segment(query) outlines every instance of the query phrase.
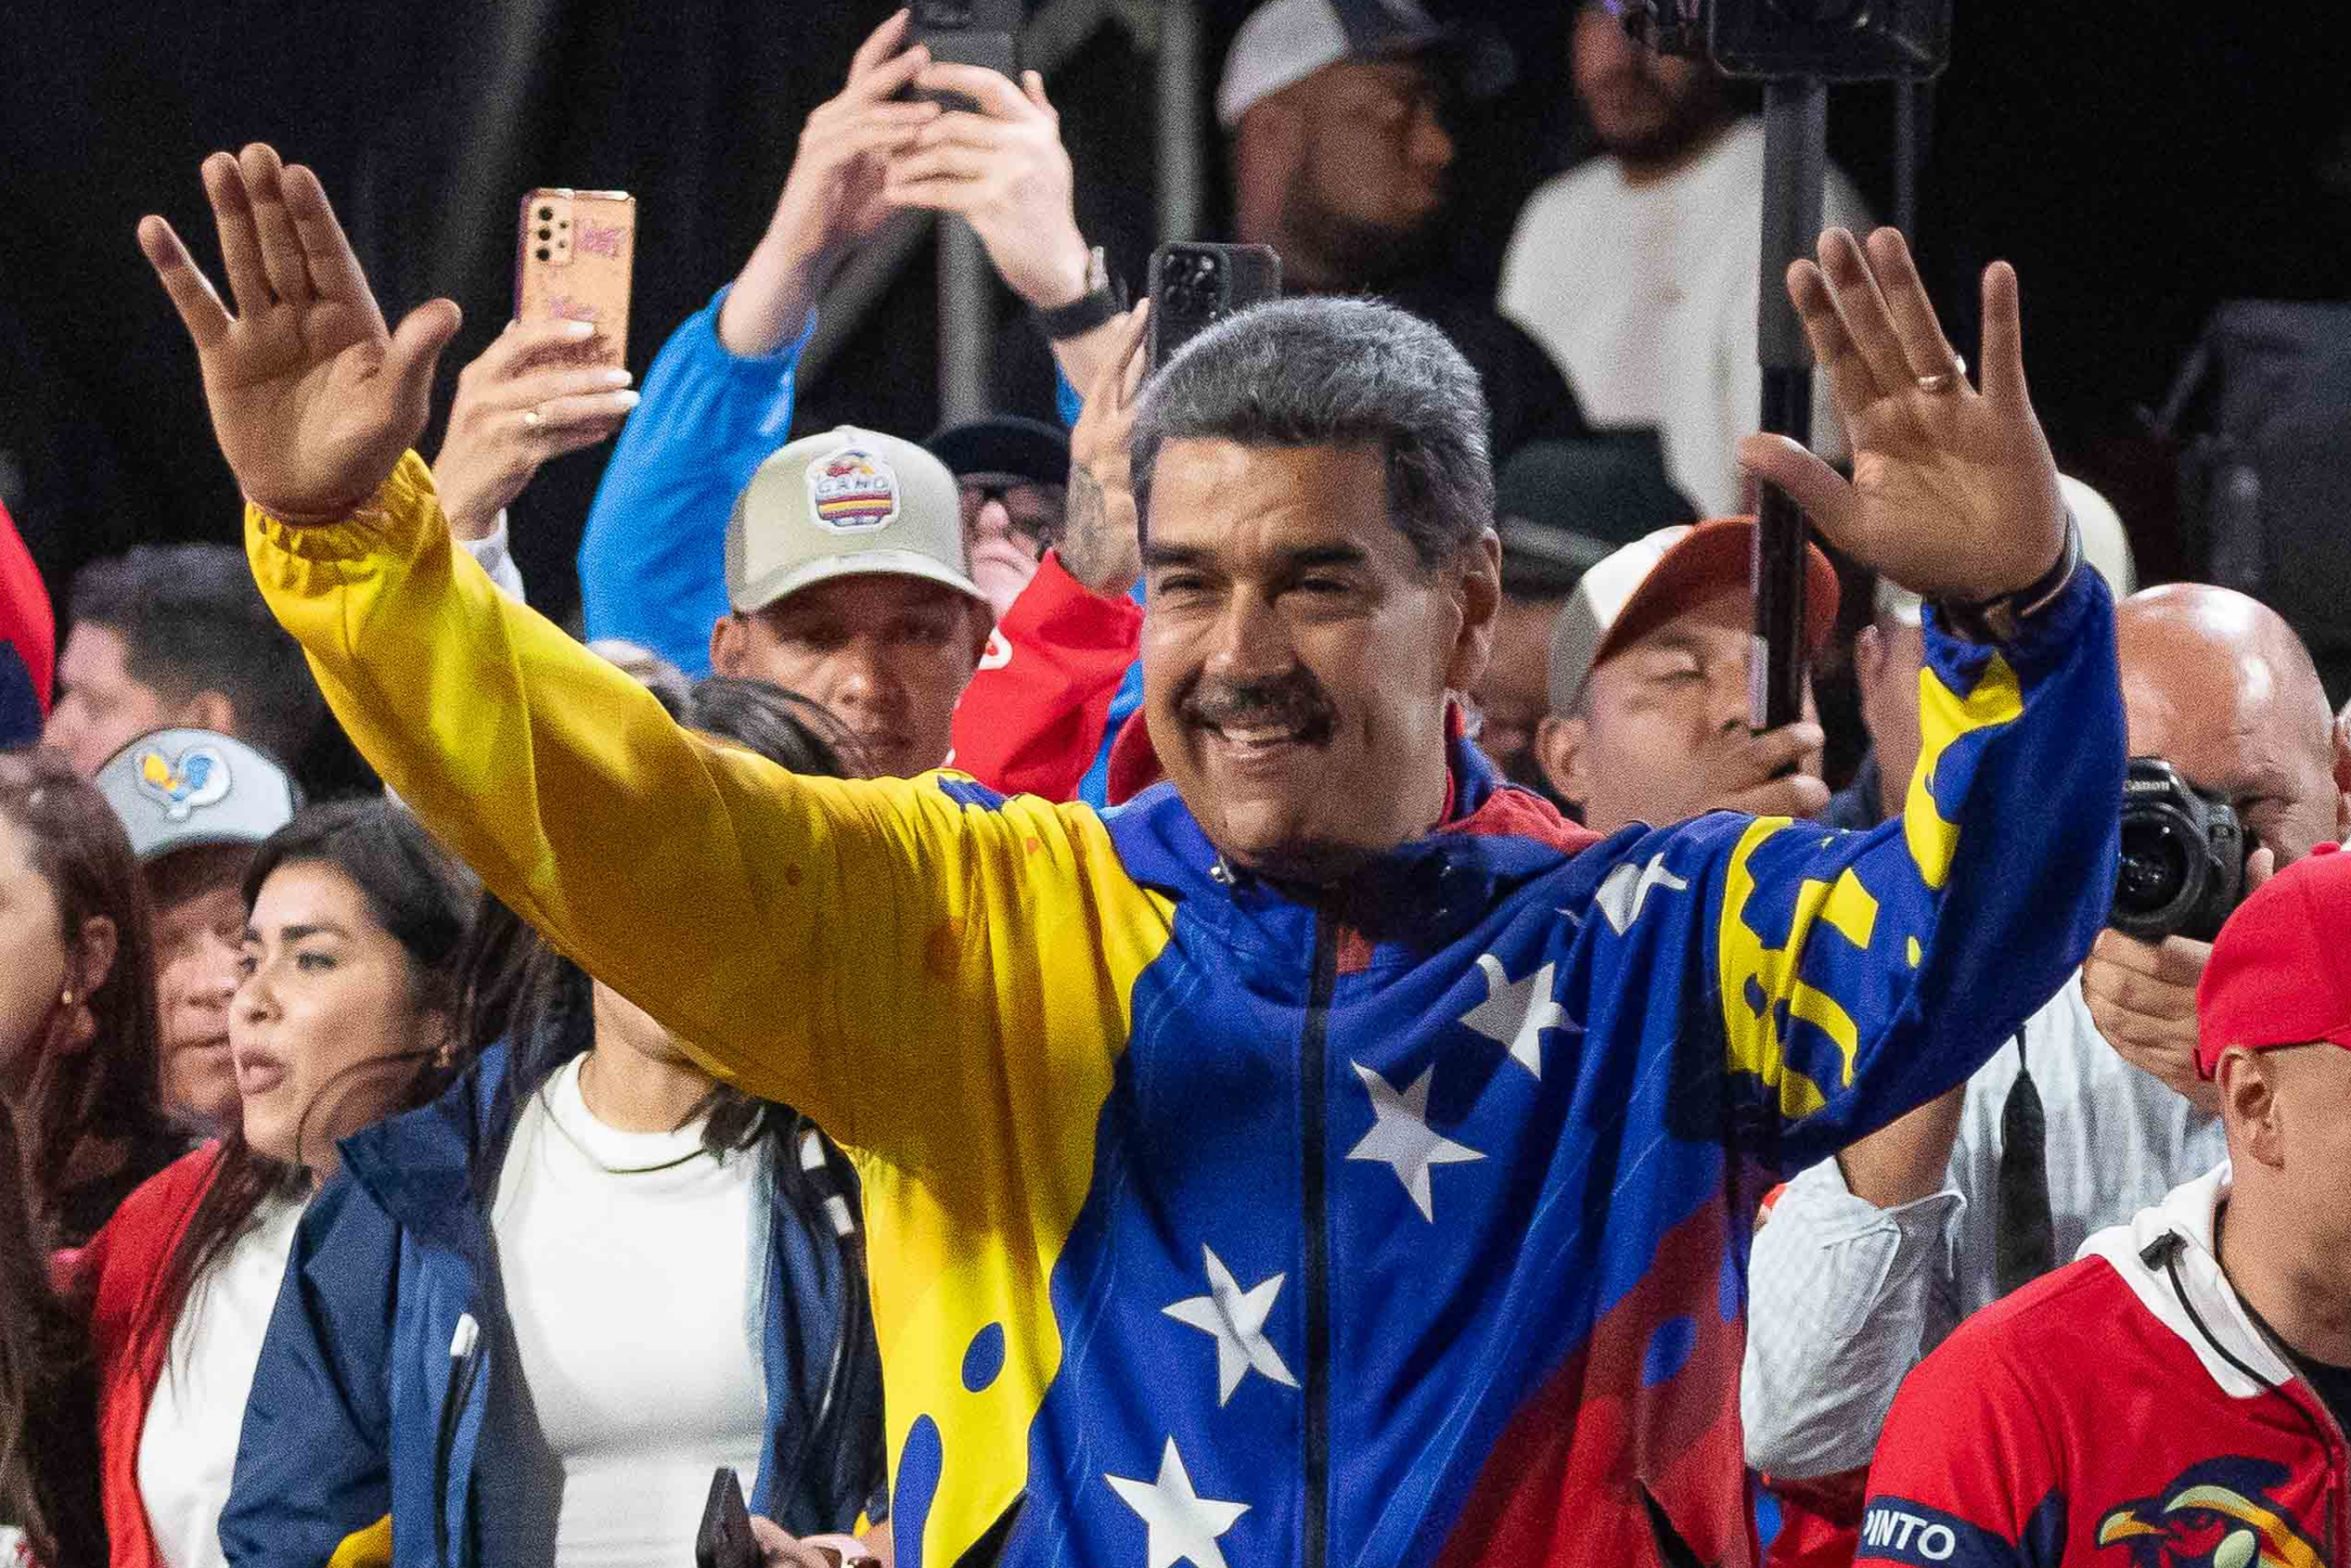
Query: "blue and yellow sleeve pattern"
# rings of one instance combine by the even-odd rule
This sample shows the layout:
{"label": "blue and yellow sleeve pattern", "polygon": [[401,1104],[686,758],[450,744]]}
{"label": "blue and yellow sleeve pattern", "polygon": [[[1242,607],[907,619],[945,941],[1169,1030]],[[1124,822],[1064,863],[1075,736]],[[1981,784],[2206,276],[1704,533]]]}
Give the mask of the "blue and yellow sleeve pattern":
{"label": "blue and yellow sleeve pattern", "polygon": [[1970,644],[1929,623],[1921,688],[1921,752],[1902,817],[1866,833],[1843,833],[1785,819],[1756,819],[1741,831],[1719,869],[1710,968],[1719,999],[1734,1105],[1783,1169],[1808,1164],[1964,1080],[2059,988],[2086,954],[2111,905],[2125,748],[2109,591],[2095,572],[2086,571],[2008,648]]}

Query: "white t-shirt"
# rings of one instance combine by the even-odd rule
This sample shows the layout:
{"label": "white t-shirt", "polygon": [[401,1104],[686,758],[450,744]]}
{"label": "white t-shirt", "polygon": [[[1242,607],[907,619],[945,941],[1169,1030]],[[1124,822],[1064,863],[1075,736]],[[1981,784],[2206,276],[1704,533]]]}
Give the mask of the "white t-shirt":
{"label": "white t-shirt", "polygon": [[170,1568],[225,1568],[218,1531],[220,1515],[228,1497],[243,1418],[265,1333],[277,1299],[303,1204],[295,1199],[266,1199],[247,1229],[195,1282],[173,1327],[167,1361],[149,1402],[137,1452],[136,1477],[158,1549]]}
{"label": "white t-shirt", "polygon": [[520,1112],[492,1209],[492,1226],[527,1403],[519,1428],[545,1452],[522,1457],[559,1489],[552,1560],[566,1568],[674,1568],[689,1561],[714,1466],[734,1466],[749,1492],[755,1478],[767,1420],[763,1356],[768,1182],[766,1142],[720,1159],[701,1151],[700,1124],[674,1134],[627,1134],[604,1125],[587,1110],[578,1084],[583,1057],[564,1065]]}
{"label": "white t-shirt", "polygon": [[[1562,368],[1587,418],[1599,426],[1655,426],[1661,432],[1668,472],[1704,516],[1729,515],[1742,508],[1742,485],[1733,451],[1737,438],[1758,428],[1761,377],[1755,355],[1765,133],[1759,120],[1737,121],[1702,157],[1665,179],[1636,187],[1613,157],[1599,156],[1539,186],[1519,216],[1502,270],[1497,304],[1543,345]],[[1825,188],[1823,227],[1843,225],[1866,234],[1869,218],[1850,181],[1831,165]],[[1844,439],[1822,377],[1817,377],[1813,447],[1835,457],[1845,453]]]}

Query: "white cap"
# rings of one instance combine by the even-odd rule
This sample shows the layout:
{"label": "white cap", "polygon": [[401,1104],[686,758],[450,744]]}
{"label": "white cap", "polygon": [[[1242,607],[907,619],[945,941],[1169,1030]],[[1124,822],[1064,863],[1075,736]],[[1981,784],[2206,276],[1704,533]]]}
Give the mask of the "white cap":
{"label": "white cap", "polygon": [[[2062,498],[2081,535],[2083,560],[2100,572],[2117,602],[2137,591],[2135,559],[2123,521],[2112,504],[2098,491],[2081,480],[2061,472],[2059,482]],[[1915,627],[1921,621],[1921,597],[1880,576],[1875,607],[1877,614]]]}
{"label": "white cap", "polygon": [[1374,16],[1357,19],[1361,36],[1352,36],[1331,0],[1266,0],[1246,19],[1228,51],[1216,98],[1217,122],[1227,131],[1236,126],[1250,108],[1328,66],[1351,57],[1418,50],[1445,40],[1451,35],[1414,0],[1378,0]]}

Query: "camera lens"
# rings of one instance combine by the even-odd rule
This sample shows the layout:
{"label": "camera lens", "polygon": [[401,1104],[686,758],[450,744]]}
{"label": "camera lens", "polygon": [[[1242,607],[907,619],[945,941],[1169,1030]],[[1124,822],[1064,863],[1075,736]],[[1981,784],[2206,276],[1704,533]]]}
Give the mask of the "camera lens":
{"label": "camera lens", "polygon": [[550,240],[553,237],[553,231],[550,227],[542,226],[537,231],[537,238],[543,241]]}
{"label": "camera lens", "polygon": [[544,205],[539,209],[537,216],[544,222],[554,216],[552,207]]}
{"label": "camera lens", "polygon": [[2126,815],[2122,827],[2119,867],[2114,908],[2119,915],[2152,919],[2179,902],[2188,892],[2193,869],[2189,842],[2178,824],[2164,816],[2137,816]]}
{"label": "camera lens", "polygon": [[536,250],[535,254],[536,259],[542,262],[549,261],[551,254],[550,250],[545,246],[541,246]]}

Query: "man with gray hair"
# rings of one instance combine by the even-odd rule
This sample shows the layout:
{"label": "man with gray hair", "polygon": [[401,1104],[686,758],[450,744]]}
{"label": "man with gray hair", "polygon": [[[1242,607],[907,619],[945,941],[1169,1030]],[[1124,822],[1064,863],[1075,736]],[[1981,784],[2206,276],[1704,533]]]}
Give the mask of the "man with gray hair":
{"label": "man with gray hair", "polygon": [[[1741,1561],[1754,1555],[1735,1410],[1742,1236],[1754,1169],[1815,1160],[1961,1079],[2063,978],[2103,913],[2122,756],[2108,599],[2077,561],[2023,382],[2013,273],[1986,275],[1984,392],[1961,384],[1898,235],[1835,235],[1789,281],[1873,476],[1860,490],[1790,443],[1754,442],[1745,456],[1864,559],[1946,601],[1929,644],[1935,780],[1902,830],[1844,837],[1734,815],[1599,840],[1497,778],[1460,732],[1454,696],[1479,675],[1499,593],[1484,405],[1471,369],[1432,327],[1375,302],[1322,298],[1262,306],[1199,337],[1146,390],[1131,450],[1147,584],[1144,714],[1169,778],[1113,814],[994,794],[963,778],[811,780],[680,730],[645,692],[456,559],[414,440],[455,307],[435,301],[387,331],[315,176],[259,145],[205,167],[240,315],[232,319],[161,218],[144,220],[142,241],[199,349],[216,431],[245,493],[254,570],[363,750],[506,901],[746,1091],[799,1105],[855,1152],[865,1182],[872,1302],[884,1355],[895,1542],[906,1561],[1158,1565]],[[433,1521],[393,1515],[395,1555],[431,1555]],[[1986,943],[2033,909],[2037,941]],[[1942,919],[1952,904],[2011,919]]]}

